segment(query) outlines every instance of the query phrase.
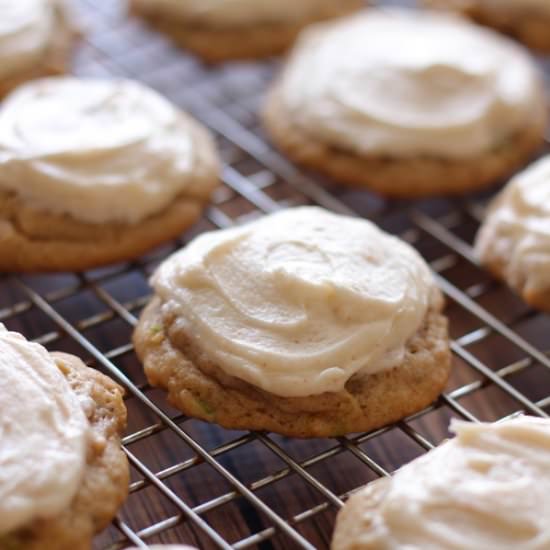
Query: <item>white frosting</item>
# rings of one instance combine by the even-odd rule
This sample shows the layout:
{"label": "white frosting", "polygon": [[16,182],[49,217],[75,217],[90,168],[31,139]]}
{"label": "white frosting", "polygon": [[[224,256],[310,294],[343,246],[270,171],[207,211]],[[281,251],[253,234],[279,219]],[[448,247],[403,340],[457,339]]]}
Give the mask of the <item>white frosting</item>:
{"label": "white frosting", "polygon": [[21,334],[7,331],[0,323],[0,437],[0,535],[6,534],[39,518],[48,518],[56,515],[68,507],[79,486],[85,464],[87,435],[89,426],[80,403],[45,348],[37,344],[28,342]]}
{"label": "white frosting", "polygon": [[291,22],[314,18],[322,10],[339,5],[343,0],[223,0],[137,0],[144,8],[160,12],[167,15],[223,27],[265,22]]}
{"label": "white frosting", "polygon": [[49,45],[53,34],[55,20],[52,0],[0,0],[0,78],[5,78],[22,71],[32,69],[42,56]]}
{"label": "white frosting", "polygon": [[522,172],[514,177],[493,203],[476,241],[475,248],[478,257],[483,258],[490,253],[506,259],[507,264],[506,271],[511,284],[521,284],[522,279],[527,278],[527,291],[534,292],[550,290],[550,155],[539,160]]}
{"label": "white frosting", "polygon": [[56,213],[68,214],[79,220],[93,223],[116,222],[134,223],[167,207],[176,196],[192,188],[198,153],[195,148],[192,122],[173,105],[154,91],[136,82],[123,80],[92,80],[67,77],[34,81],[22,87],[7,99],[0,110],[0,189],[13,191],[38,208]]}
{"label": "white frosting", "polygon": [[383,232],[368,221],[336,215],[315,207],[303,207],[282,211],[241,227],[204,234],[164,262],[152,277],[152,284],[164,303],[162,307],[165,314],[175,314],[178,324],[223,371],[276,395],[291,397],[340,391],[350,377],[359,372],[366,374],[393,367],[402,361],[405,343],[418,329],[424,320],[434,282],[428,267],[419,255],[406,243]]}
{"label": "white frosting", "polygon": [[376,508],[368,511],[370,528],[356,543],[358,548],[378,548],[386,550],[457,550],[469,548],[479,550],[547,550],[550,546],[550,420],[539,418],[524,417],[496,424],[473,424],[454,420],[450,426],[457,435],[454,439],[400,469],[388,483],[386,492]]}
{"label": "white frosting", "polygon": [[397,8],[368,10],[362,14],[311,28],[299,40],[282,78],[280,92],[286,113],[302,130],[318,139],[360,154],[377,154],[395,156],[428,155],[447,158],[467,158],[489,151],[520,129],[531,124],[541,115],[544,103],[537,71],[527,52],[508,39],[454,16],[436,12],[420,12]]}

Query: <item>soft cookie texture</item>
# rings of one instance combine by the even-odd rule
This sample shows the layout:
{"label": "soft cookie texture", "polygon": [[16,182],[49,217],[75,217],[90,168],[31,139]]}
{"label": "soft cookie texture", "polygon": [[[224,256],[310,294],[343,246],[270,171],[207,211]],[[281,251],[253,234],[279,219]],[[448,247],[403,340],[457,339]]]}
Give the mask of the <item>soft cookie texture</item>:
{"label": "soft cookie texture", "polygon": [[485,219],[476,238],[475,251],[482,264],[520,294],[526,302],[537,308],[550,311],[550,156],[545,156],[523,171],[516,175],[490,205]]}
{"label": "soft cookie texture", "polygon": [[513,550],[517,549],[544,550],[550,547],[550,529],[545,517],[550,505],[550,478],[547,465],[550,458],[550,420],[541,418],[523,417],[495,424],[471,424],[454,420],[450,428],[457,434],[455,438],[398,470],[393,477],[376,480],[352,495],[338,515],[331,550],[410,550],[474,548],[478,550]]}
{"label": "soft cookie texture", "polygon": [[[51,353],[49,357],[67,382],[67,391],[72,391],[81,405],[87,427],[82,473],[69,506],[54,514],[48,510],[44,511],[49,517],[37,517],[9,532],[0,534],[0,549],[5,550],[90,550],[93,535],[105,528],[112,519],[127,496],[129,473],[126,457],[120,447],[120,436],[126,425],[126,409],[123,402],[123,390],[109,378],[86,366],[75,356],[62,353]],[[51,480],[34,478],[31,483],[49,484]],[[24,481],[14,476],[13,480],[25,487]],[[36,514],[42,505],[37,499],[35,503]],[[59,413],[51,411],[51,419]],[[50,460],[50,456],[44,455],[44,461]],[[42,499],[49,495],[39,493]],[[11,521],[5,516],[1,521]],[[17,515],[11,520],[17,522]],[[8,496],[13,489],[8,488]],[[62,474],[56,470],[55,475]],[[9,512],[14,513],[13,507]]]}
{"label": "soft cookie texture", "polygon": [[550,4],[545,0],[500,0],[496,2],[492,0],[423,0],[424,4],[429,7],[456,11],[470,17],[479,23],[493,27],[516,38],[531,48],[545,52],[550,52]]}
{"label": "soft cookie texture", "polygon": [[206,129],[155,92],[137,83],[124,80],[84,80],[73,78],[39,80],[22,87],[8,98],[0,110],[0,271],[42,271],[81,270],[136,257],[155,246],[179,235],[198,219],[218,182],[218,159],[213,140]]}
{"label": "soft cookie texture", "polygon": [[311,23],[340,16],[360,9],[364,4],[363,0],[303,0],[296,2],[289,0],[280,0],[276,2],[269,0],[192,0],[176,1],[170,0],[131,0],[130,8],[133,13],[144,18],[155,28],[169,36],[175,43],[196,53],[207,61],[218,62],[236,59],[259,58],[283,53],[292,43],[300,31],[307,25]]}
{"label": "soft cookie texture", "polygon": [[[413,413],[430,404],[442,391],[449,375],[450,361],[446,318],[442,315],[443,299],[422,259],[406,244],[383,233],[368,222],[334,215],[315,208],[300,208],[276,214],[234,230],[205,234],[161,265],[153,277],[156,295],[142,314],[133,338],[136,351],[143,363],[149,383],[167,390],[170,403],[189,415],[235,429],[269,430],[295,437],[324,437],[374,429]],[[340,240],[349,238],[347,250]]]}
{"label": "soft cookie texture", "polygon": [[190,344],[190,336],[177,329],[177,319],[161,318],[159,299],[153,300],[143,313],[134,336],[136,350],[143,363],[149,383],[167,390],[170,403],[190,416],[217,423],[227,428],[236,429],[266,430],[300,438],[340,436],[346,433],[368,431],[398,420],[427,406],[443,391],[449,375],[450,363],[447,335],[447,320],[440,312],[442,305],[441,297],[437,296],[422,328],[407,343],[403,364],[392,369],[349,381],[343,390],[314,396],[284,398],[271,394],[238,379],[227,375],[200,350]]}
{"label": "soft cookie texture", "polygon": [[2,16],[0,23],[0,97],[4,96],[26,81],[42,77],[68,72],[72,50],[79,34],[68,19],[64,2],[55,0],[0,0],[0,12]]}
{"label": "soft cookie texture", "polygon": [[[535,64],[520,45],[460,18],[436,12],[420,12],[402,9],[370,9],[361,14],[310,27],[301,34],[280,76],[269,93],[264,113],[264,123],[275,144],[293,160],[349,185],[367,187],[383,195],[408,198],[431,195],[462,194],[493,184],[529,159],[542,145],[546,116],[543,88]],[[415,43],[415,48],[397,47],[398,41]]]}

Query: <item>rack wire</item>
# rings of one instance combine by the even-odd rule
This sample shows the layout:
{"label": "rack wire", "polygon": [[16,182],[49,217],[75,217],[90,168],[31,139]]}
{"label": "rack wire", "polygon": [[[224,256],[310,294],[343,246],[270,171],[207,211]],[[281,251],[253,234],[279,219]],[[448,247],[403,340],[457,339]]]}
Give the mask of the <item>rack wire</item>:
{"label": "rack wire", "polygon": [[[137,20],[127,18],[122,1],[74,0],[75,13],[87,32],[75,63],[75,74],[90,76],[119,76],[136,78],[155,88],[203,121],[216,135],[224,160],[223,185],[204,218],[192,232],[136,261],[80,274],[40,276],[0,276],[0,322],[53,349],[74,353],[123,384],[127,388],[128,430],[123,442],[132,470],[130,497],[111,527],[96,539],[95,548],[145,547],[154,543],[184,542],[202,548],[314,549],[328,547],[336,513],[350,493],[371,480],[390,475],[397,468],[446,439],[449,418],[456,417],[472,421],[494,421],[523,412],[546,417],[550,411],[550,361],[548,350],[549,317],[534,311],[480,268],[470,248],[489,194],[461,199],[390,203],[368,193],[349,190],[298,170],[269,145],[256,117],[265,90],[278,66],[276,61],[209,67],[177,50]],[[317,204],[338,212],[368,217],[414,245],[430,263],[447,298],[455,366],[447,391],[430,407],[394,425],[371,432],[324,440],[293,440],[273,434],[229,431],[186,417],[166,404],[162,392],[148,386],[129,339],[140,311],[151,295],[146,280],[157,264],[195,234],[210,229],[227,227],[285,207],[300,204]]]}

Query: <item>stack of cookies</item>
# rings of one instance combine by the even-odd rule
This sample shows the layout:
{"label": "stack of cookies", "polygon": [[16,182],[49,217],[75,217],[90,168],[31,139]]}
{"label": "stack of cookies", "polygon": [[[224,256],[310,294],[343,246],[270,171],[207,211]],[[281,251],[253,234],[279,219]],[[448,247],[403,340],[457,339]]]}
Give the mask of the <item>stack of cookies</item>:
{"label": "stack of cookies", "polygon": [[[425,260],[408,244],[366,220],[311,207],[285,209],[242,226],[202,234],[159,264],[151,279],[154,294],[136,325],[133,342],[150,384],[166,390],[168,402],[188,415],[232,429],[269,430],[294,438],[333,437],[372,430],[396,422],[429,406],[445,390],[452,364],[443,297]],[[266,57],[290,50],[285,65],[268,92],[262,118],[270,139],[290,160],[344,184],[397,199],[466,194],[498,184],[529,162],[541,148],[548,117],[542,79],[529,51],[512,39],[449,12],[463,12],[534,47],[550,50],[550,12],[543,1],[431,0],[434,11],[369,8],[360,0],[271,1],[267,0],[131,0],[129,9],[178,44],[210,62]],[[201,123],[153,90],[133,80],[79,78],[68,75],[70,53],[78,36],[61,0],[0,0],[0,272],[80,271],[134,259],[158,245],[178,238],[201,217],[219,183],[220,163],[214,138]],[[122,388],[72,355],[53,353],[0,325],[0,550],[69,550],[90,548],[92,537],[111,520],[127,494],[129,468],[119,440],[127,422]],[[525,418],[496,425],[452,424],[457,438],[352,497],[338,519],[333,548],[550,548],[549,528],[536,520],[537,509],[548,507],[549,422]],[[550,158],[544,158],[515,176],[493,202],[474,246],[480,262],[514,289],[533,307],[550,310]],[[505,496],[499,501],[492,496],[495,486]]]}

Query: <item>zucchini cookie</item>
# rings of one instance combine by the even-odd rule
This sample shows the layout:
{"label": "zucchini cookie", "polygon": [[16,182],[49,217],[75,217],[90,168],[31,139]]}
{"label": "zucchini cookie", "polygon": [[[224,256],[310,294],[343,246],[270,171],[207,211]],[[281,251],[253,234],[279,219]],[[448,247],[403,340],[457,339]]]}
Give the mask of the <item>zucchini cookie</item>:
{"label": "zucchini cookie", "polygon": [[545,156],[522,172],[516,175],[492,202],[485,219],[476,238],[475,251],[482,264],[520,294],[526,302],[534,307],[550,311],[550,156]]}
{"label": "zucchini cookie", "polygon": [[86,366],[75,356],[59,353],[49,353],[40,345],[29,342],[20,334],[8,331],[0,324],[0,483],[0,550],[90,550],[93,535],[107,526],[127,495],[129,474],[126,457],[120,447],[120,435],[126,424],[126,412],[120,387],[104,375]]}
{"label": "zucchini cookie", "polygon": [[219,166],[213,140],[205,128],[156,92],[136,82],[124,80],[81,79],[65,77],[39,80],[25,85],[9,96],[0,108],[0,271],[78,271],[136,257],[162,242],[175,238],[198,219],[218,182]]}
{"label": "zucchini cookie", "polygon": [[71,26],[61,1],[53,0],[0,0],[0,97],[4,96],[16,87],[26,81],[41,77],[67,72],[73,47],[77,34]]}
{"label": "zucchini cookie", "polygon": [[383,195],[408,198],[432,195],[460,194],[479,189],[495,182],[526,162],[542,144],[547,117],[542,82],[534,61],[520,45],[490,30],[453,15],[438,12],[373,8],[358,15],[310,27],[301,34],[282,73],[269,94],[264,114],[264,123],[275,144],[294,161],[330,176],[338,182],[367,187]]}
{"label": "zucchini cookie", "polygon": [[390,478],[382,478],[369,484],[352,496],[338,515],[331,548],[335,550],[434,550],[439,549],[514,550],[518,549],[545,550],[550,547],[550,525],[547,520],[550,507],[550,477],[548,467],[550,459],[550,420],[541,418],[521,417],[500,423],[490,424],[476,424],[453,420],[450,426],[456,437],[401,468]]}
{"label": "zucchini cookie", "polygon": [[429,7],[446,9],[456,11],[468,16],[480,23],[493,27],[518,39],[531,48],[544,52],[550,52],[550,3],[546,0],[423,0],[424,4]]}
{"label": "zucchini cookie", "polygon": [[267,430],[297,437],[322,437],[369,430],[396,421],[429,405],[443,391],[451,367],[446,318],[442,315],[443,299],[424,260],[407,243],[385,233],[368,221],[333,214],[312,206],[281,211],[244,226],[203,234],[161,264],[151,279],[156,294],[142,314],[134,335],[134,346],[151,384],[166,389],[170,403],[190,416],[217,423],[227,428]]}
{"label": "zucchini cookie", "polygon": [[176,44],[189,49],[208,61],[217,62],[234,59],[259,58],[279,54],[289,47],[303,27],[311,23],[336,17],[355,11],[365,5],[363,0],[178,0],[130,0],[131,11],[144,18],[155,28],[169,36]]}

